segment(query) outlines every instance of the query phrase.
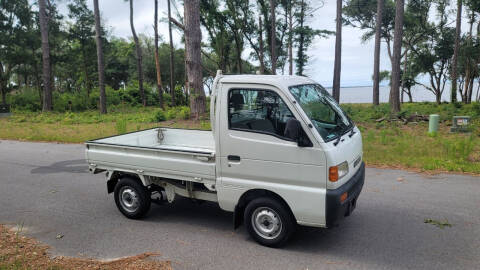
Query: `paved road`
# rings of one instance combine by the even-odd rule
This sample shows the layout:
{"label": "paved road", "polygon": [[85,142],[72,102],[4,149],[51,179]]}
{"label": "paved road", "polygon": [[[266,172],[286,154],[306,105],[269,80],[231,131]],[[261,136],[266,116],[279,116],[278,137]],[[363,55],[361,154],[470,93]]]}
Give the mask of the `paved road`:
{"label": "paved road", "polygon": [[[82,145],[73,145],[0,141],[0,223],[13,225],[24,224],[24,232],[51,246],[53,255],[83,256],[108,259],[148,252],[160,252],[159,260],[171,260],[175,269],[480,269],[480,178],[455,175],[427,176],[396,170],[367,169],[366,184],[354,213],[337,228],[330,230],[307,228],[301,228],[289,245],[282,249],[271,249],[257,245],[242,229],[233,232],[231,214],[220,210],[215,204],[209,203],[198,205],[186,200],[177,201],[173,205],[153,206],[147,218],[140,221],[127,220],[117,211],[112,195],[107,194],[103,175],[92,175],[87,173]],[[427,218],[446,220],[454,226],[441,229],[423,222]],[[56,239],[57,234],[65,235],[60,239]]]}

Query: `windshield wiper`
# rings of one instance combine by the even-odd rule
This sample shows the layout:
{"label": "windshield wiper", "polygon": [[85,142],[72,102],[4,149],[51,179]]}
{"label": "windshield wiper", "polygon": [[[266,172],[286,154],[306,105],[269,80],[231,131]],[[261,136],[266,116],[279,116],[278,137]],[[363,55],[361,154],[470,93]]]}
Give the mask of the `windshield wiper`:
{"label": "windshield wiper", "polygon": [[333,144],[335,146],[337,146],[341,140],[342,136],[340,135],[339,135]]}
{"label": "windshield wiper", "polygon": [[349,134],[350,139],[356,132],[355,133],[354,128],[353,126],[350,133]]}
{"label": "windshield wiper", "polygon": [[[340,128],[340,130],[338,132],[338,136],[334,143],[334,146],[337,146],[340,141],[342,141],[342,136],[346,133],[342,132],[348,127],[344,124],[343,123],[339,123],[332,131],[336,130]],[[349,135],[351,138],[350,134]]]}

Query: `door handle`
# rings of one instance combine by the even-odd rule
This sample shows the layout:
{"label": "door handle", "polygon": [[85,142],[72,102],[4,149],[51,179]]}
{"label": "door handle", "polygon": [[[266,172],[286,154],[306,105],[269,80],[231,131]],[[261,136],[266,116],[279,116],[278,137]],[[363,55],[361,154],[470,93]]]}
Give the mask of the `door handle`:
{"label": "door handle", "polygon": [[234,161],[239,162],[241,160],[240,156],[234,155],[228,155],[228,157],[227,157],[229,161]]}

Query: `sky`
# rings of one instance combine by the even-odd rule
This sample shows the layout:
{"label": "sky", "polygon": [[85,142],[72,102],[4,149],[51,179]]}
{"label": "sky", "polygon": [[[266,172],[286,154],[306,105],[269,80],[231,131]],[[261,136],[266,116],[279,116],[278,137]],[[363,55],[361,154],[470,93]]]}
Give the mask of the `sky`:
{"label": "sky", "polygon": [[[374,44],[374,39],[363,43],[361,42],[362,31],[352,27],[344,26],[342,32],[342,61],[341,86],[367,86],[372,85]],[[333,78],[335,35],[324,39],[316,38],[308,52],[310,59],[305,74],[326,87],[331,87]],[[129,22],[129,3],[121,0],[100,0],[99,5],[103,22],[109,27],[113,35],[120,37],[128,38],[132,35]],[[137,33],[141,33],[153,36],[154,0],[135,0],[134,5],[134,22]],[[309,25],[316,29],[335,31],[335,19],[336,1],[330,0],[325,0],[323,7],[317,10],[313,17],[309,19]],[[390,63],[385,45],[382,41],[380,70],[390,70]],[[159,0],[159,19],[166,18],[167,10],[166,0]],[[168,27],[166,21],[159,23],[159,33],[166,41],[168,38]],[[182,46],[180,42],[181,34],[174,30],[174,43],[178,46]],[[67,15],[66,1],[60,5],[60,12]],[[183,6],[178,2],[176,6],[181,15],[183,12]],[[88,1],[89,6],[93,11],[93,1]],[[178,12],[172,6],[172,16]],[[207,42],[207,37],[204,33],[203,38]],[[249,53],[245,52],[243,57],[247,57]]]}

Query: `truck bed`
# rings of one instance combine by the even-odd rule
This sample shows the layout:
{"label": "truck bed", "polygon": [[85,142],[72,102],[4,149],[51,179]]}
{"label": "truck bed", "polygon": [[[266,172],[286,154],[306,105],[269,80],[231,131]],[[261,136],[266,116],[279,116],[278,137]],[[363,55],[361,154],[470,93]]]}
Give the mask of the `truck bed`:
{"label": "truck bed", "polygon": [[86,154],[86,158],[91,170],[117,170],[127,172],[139,173],[150,176],[154,176],[188,181],[209,180],[215,180],[215,143],[213,135],[210,131],[164,128],[160,128],[163,134],[163,140],[158,139],[158,128],[99,139],[86,142],[87,147]]}

